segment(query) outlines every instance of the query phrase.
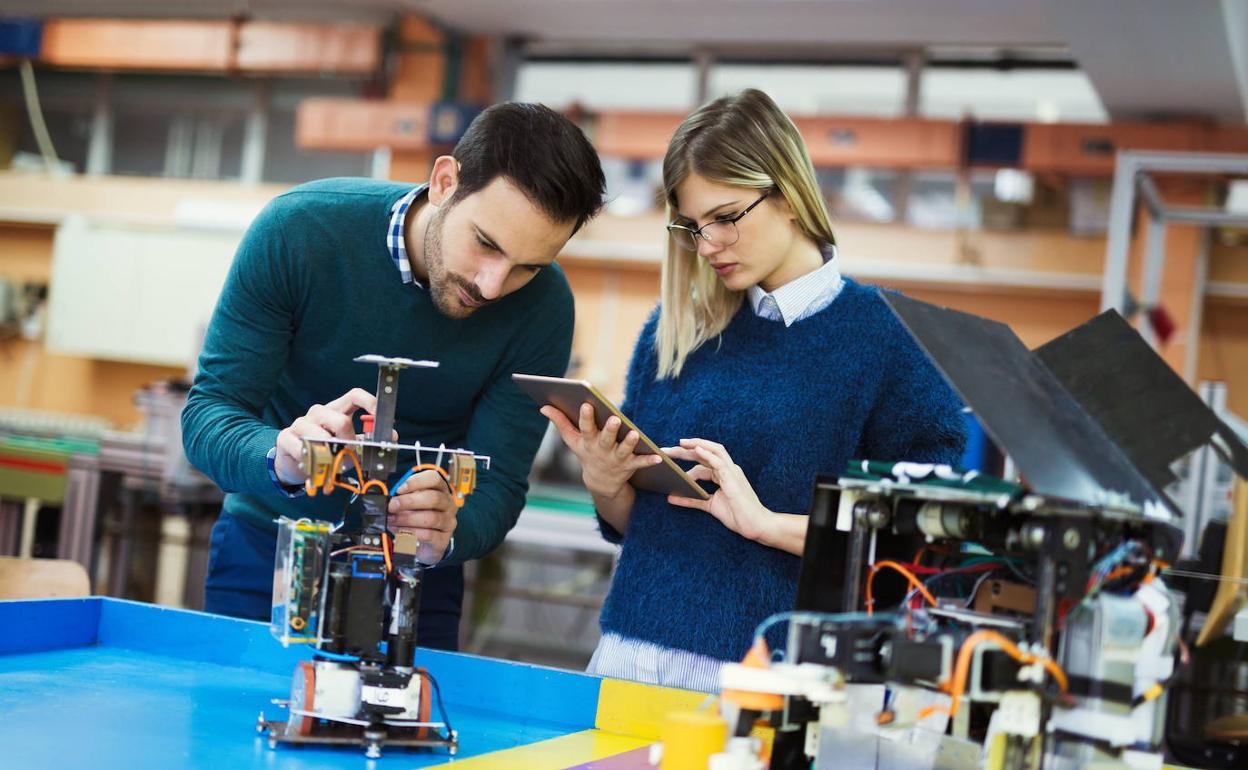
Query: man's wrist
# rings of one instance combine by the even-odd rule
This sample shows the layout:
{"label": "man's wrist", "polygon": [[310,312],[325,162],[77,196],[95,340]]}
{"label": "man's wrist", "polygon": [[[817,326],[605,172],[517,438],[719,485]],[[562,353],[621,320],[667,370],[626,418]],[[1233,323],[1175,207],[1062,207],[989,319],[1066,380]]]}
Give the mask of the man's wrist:
{"label": "man's wrist", "polygon": [[303,484],[292,485],[284,483],[278,476],[276,469],[276,460],[277,448],[275,444],[268,452],[266,456],[267,468],[270,479],[277,489],[285,496],[289,498],[296,498],[305,495],[306,491]]}
{"label": "man's wrist", "polygon": [[422,561],[421,563],[428,568],[432,568],[444,565],[451,556],[454,550],[455,541],[453,535],[451,535],[446,548],[441,557],[435,563],[427,564]]}

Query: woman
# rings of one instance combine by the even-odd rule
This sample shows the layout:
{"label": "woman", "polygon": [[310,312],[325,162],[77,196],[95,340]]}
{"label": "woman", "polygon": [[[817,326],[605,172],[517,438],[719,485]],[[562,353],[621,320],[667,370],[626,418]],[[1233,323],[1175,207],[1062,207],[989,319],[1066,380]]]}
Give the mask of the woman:
{"label": "woman", "polygon": [[576,426],[553,406],[542,409],[580,460],[606,539],[623,543],[617,570],[601,616],[603,637],[588,668],[591,673],[714,692],[721,663],[742,658],[757,624],[773,613],[792,609],[814,477],[843,471],[851,459],[956,463],[965,440],[959,402],[874,289],[841,277],[832,229],[807,150],[795,126],[762,91],[749,90],[711,102],[688,117],[676,131],[662,168],[671,237],[662,270],[661,304],[643,328],[630,365],[623,410],[674,458],[695,463],[690,474],[716,491],[708,501],[637,491],[626,482],[634,471],[659,459],[632,455],[636,432],[621,437],[615,417],[599,432],[586,405]]}

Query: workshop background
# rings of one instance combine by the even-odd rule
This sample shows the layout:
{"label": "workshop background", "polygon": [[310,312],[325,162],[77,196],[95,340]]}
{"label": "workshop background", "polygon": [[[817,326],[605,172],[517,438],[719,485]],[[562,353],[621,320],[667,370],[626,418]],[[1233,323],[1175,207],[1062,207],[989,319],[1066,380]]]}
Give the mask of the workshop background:
{"label": "workshop background", "polygon": [[[751,86],[766,91],[794,118],[809,145],[834,221],[844,272],[918,298],[1002,321],[1032,348],[1114,306],[1130,317],[1176,371],[1231,423],[1248,412],[1248,231],[1227,223],[1248,217],[1248,184],[1221,173],[1151,176],[1146,197],[1200,214],[1158,229],[1146,206],[1112,226],[1116,157],[1124,150],[1248,154],[1248,3],[1236,0],[1105,0],[1093,4],[1052,0],[738,1],[508,0],[6,0],[0,17],[0,556],[62,557],[85,566],[91,593],[200,607],[209,531],[221,494],[183,458],[177,420],[203,331],[237,244],[264,202],[293,184],[327,176],[356,175],[420,182],[480,106],[509,99],[545,102],[578,120],[602,155],[611,202],[559,256],[578,303],[573,372],[618,399],[633,341],[657,297],[665,232],[656,197],[666,140],[685,113],[712,98]],[[502,549],[470,568],[462,648],[494,656],[583,669],[598,638],[597,618],[616,550],[599,537],[575,461],[551,435],[538,456],[528,506]],[[1225,516],[1227,472],[1197,486],[1194,457],[1181,499],[1204,520]]]}

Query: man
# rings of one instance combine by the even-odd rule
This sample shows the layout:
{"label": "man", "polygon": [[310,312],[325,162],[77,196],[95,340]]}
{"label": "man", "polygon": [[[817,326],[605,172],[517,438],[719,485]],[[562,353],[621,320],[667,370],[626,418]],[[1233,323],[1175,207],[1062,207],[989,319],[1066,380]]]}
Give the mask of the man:
{"label": "man", "polygon": [[513,371],[563,375],[570,355],[574,313],[571,292],[554,259],[569,238],[600,209],[605,185],[597,155],[580,130],[565,118],[541,105],[508,103],[493,106],[477,117],[451,155],[437,158],[427,186],[357,179],[322,180],[294,188],[271,202],[247,231],[236,256],[208,329],[195,383],[182,416],[186,456],[229,493],[212,534],[205,600],[209,612],[259,619],[269,618],[277,515],[339,520],[350,495],[344,492],[312,498],[302,495],[303,475],[298,468],[301,436],[354,438],[357,412],[374,413],[376,368],[351,361],[365,353],[440,361],[439,369],[403,371],[395,424],[400,441],[466,448],[493,458],[459,516],[444,483],[432,470],[415,474],[390,501],[390,528],[414,532],[422,544],[417,558],[437,568],[426,570],[418,635],[422,646],[456,650],[463,589],[462,562],[481,557],[500,544],[522,509],[530,466],[545,426],[536,408],[509,378]]}

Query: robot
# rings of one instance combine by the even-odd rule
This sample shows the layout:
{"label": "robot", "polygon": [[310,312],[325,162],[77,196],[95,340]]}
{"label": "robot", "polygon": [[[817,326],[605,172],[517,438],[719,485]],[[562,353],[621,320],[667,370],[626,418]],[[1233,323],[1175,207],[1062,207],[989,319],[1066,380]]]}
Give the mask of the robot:
{"label": "robot", "polygon": [[[771,768],[990,768],[994,770],[1072,770],[1089,767],[1141,770],[1161,766],[1166,692],[1175,672],[1180,610],[1162,575],[1181,543],[1167,525],[1147,520],[1131,505],[1093,506],[1037,495],[1024,486],[940,466],[864,463],[836,479],[821,480],[811,524],[824,559],[845,560],[845,580],[836,590],[824,583],[819,602],[835,611],[806,608],[775,618],[757,633],[760,650],[769,626],[788,621],[783,663],[727,665],[722,672],[724,709],[742,735],[760,715],[757,695],[772,694],[769,717],[778,730]],[[902,590],[880,578],[891,573],[905,577]]]}
{"label": "robot", "polygon": [[[920,463],[855,461],[841,473],[816,480],[794,610],[764,620],[744,661],[721,669],[721,713],[734,740],[741,741],[760,723],[774,727],[770,770],[987,768],[991,770],[1160,770],[1165,755],[1167,700],[1188,656],[1181,643],[1181,597],[1168,586],[1170,565],[1181,553],[1180,510],[1169,495],[1178,461],[1199,447],[1210,446],[1242,477],[1248,476],[1248,448],[1187,386],[1119,315],[1110,311],[1031,352],[1002,324],[886,293],[885,301],[1018,470],[1015,480]],[[711,767],[747,767],[725,755],[712,755]]]}
{"label": "robot", "polygon": [[[400,371],[406,368],[433,368],[438,363],[369,355],[354,360],[379,366],[376,415],[363,417],[364,435],[356,440],[304,438],[300,468],[308,475],[304,486],[309,496],[345,489],[354,493],[353,504],[341,524],[309,519],[280,518],[275,563],[271,632],[283,645],[304,644],[312,648],[311,660],[301,662],[294,671],[290,699],[274,702],[287,708],[287,720],[270,722],[261,712],[256,731],[268,735],[269,744],[330,744],[362,746],[369,758],[379,757],[383,746],[441,748],[455,755],[459,739],[446,714],[436,680],[427,670],[414,666],[423,565],[417,558],[419,544],[413,534],[394,534],[387,525],[389,495],[415,473],[429,470],[441,476],[459,507],[475,487],[479,462],[488,470],[490,458],[462,449],[391,443]],[[414,452],[416,463],[391,486],[386,485],[401,452]],[[432,705],[436,700],[441,720],[433,720]]]}

